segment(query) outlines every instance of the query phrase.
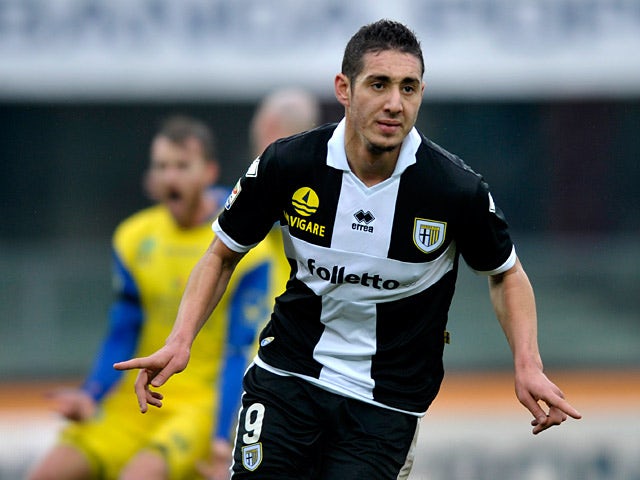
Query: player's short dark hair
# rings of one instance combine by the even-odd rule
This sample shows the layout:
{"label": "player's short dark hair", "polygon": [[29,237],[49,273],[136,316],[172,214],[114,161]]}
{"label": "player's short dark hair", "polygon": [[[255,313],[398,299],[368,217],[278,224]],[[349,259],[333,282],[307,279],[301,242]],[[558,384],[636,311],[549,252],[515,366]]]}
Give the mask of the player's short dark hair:
{"label": "player's short dark hair", "polygon": [[396,50],[413,55],[419,59],[422,67],[421,74],[424,74],[424,60],[420,43],[413,31],[403,24],[395,21],[384,19],[363,26],[353,35],[347,44],[344,53],[342,64],[342,73],[353,81],[364,67],[363,58],[365,54],[372,52],[379,52],[389,50]]}
{"label": "player's short dark hair", "polygon": [[161,124],[156,136],[167,138],[172,142],[178,144],[182,144],[190,138],[195,138],[201,145],[205,161],[216,161],[216,143],[214,135],[210,128],[203,122],[194,118],[184,115],[174,115],[165,119]]}

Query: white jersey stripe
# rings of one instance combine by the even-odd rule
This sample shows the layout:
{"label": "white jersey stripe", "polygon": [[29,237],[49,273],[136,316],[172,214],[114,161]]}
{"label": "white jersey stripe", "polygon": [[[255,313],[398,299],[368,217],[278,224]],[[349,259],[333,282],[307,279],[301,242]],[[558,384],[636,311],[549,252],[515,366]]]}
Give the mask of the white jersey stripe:
{"label": "white jersey stripe", "polygon": [[373,398],[373,392],[374,382],[371,377],[371,360],[376,351],[376,307],[372,304],[359,304],[337,301],[329,297],[323,297],[322,302],[321,322],[325,325],[325,329],[319,341],[314,350],[314,359],[324,366],[319,377],[319,383],[336,388],[350,391],[361,397]]}

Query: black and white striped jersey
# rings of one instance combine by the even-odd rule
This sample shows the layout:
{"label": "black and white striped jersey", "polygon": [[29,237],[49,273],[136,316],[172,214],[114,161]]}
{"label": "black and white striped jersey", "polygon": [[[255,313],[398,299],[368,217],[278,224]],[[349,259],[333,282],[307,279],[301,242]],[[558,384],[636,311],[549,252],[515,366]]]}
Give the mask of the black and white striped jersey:
{"label": "black and white striped jersey", "polygon": [[444,150],[413,129],[403,143],[393,175],[383,182],[368,188],[350,171],[344,148],[344,122],[329,125],[273,143],[238,182],[213,228],[218,236],[231,249],[242,252],[257,244],[278,221],[292,271],[285,292],[277,298],[271,319],[260,335],[260,349],[255,363],[274,372],[299,376],[330,390],[359,400],[422,416],[438,392],[443,375],[442,357],[447,316],[454,290],[459,254],[473,270],[490,274],[503,272],[515,264],[515,253],[504,218],[492,199],[486,183],[457,157]]}

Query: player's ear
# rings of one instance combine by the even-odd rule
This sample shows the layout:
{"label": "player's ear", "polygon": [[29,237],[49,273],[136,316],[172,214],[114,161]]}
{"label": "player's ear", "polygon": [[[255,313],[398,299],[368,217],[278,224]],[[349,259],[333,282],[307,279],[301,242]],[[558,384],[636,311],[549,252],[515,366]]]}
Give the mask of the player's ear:
{"label": "player's ear", "polygon": [[341,103],[344,107],[348,107],[350,102],[350,80],[342,73],[340,73],[335,76],[334,85],[335,95],[339,103]]}

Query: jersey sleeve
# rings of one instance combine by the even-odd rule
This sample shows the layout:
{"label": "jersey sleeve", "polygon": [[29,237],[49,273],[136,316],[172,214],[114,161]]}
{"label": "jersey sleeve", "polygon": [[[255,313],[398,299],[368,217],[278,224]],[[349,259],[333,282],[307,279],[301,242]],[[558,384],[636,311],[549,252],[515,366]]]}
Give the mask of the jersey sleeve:
{"label": "jersey sleeve", "polygon": [[456,239],[461,254],[468,266],[478,273],[492,275],[506,271],[514,265],[516,260],[515,249],[509,234],[507,222],[502,212],[495,204],[486,182],[480,181],[474,197],[470,201],[462,222],[459,235]]}
{"label": "jersey sleeve", "polygon": [[115,299],[109,311],[109,324],[107,333],[103,340],[92,367],[92,368],[81,388],[96,400],[100,400],[113,386],[124,373],[113,368],[113,363],[133,357],[143,319],[143,312],[141,306],[137,287],[132,277],[114,250],[113,257],[113,271]]}
{"label": "jersey sleeve", "polygon": [[255,159],[246,172],[238,181],[226,201],[224,210],[215,221],[213,225],[213,230],[230,249],[243,253],[258,244],[268,233],[273,225],[279,218],[279,202],[281,190],[277,164],[277,143],[267,148],[263,155]]}
{"label": "jersey sleeve", "polygon": [[218,410],[215,437],[229,440],[232,433],[232,424],[235,419],[240,402],[243,373],[248,364],[257,330],[266,320],[269,311],[270,293],[270,278],[272,274],[271,262],[265,259],[244,274],[240,279],[229,303],[229,316],[228,339],[221,377],[220,406]]}

